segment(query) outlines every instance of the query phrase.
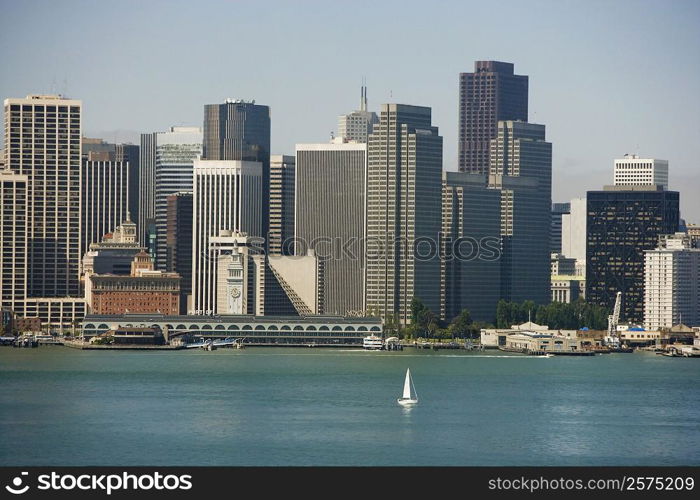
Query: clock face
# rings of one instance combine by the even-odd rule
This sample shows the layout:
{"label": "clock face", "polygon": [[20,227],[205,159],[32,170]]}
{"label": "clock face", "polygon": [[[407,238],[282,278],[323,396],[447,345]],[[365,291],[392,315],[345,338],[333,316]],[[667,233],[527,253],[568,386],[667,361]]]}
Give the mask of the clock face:
{"label": "clock face", "polygon": [[240,295],[240,290],[237,288],[233,288],[230,293],[233,298],[238,298]]}

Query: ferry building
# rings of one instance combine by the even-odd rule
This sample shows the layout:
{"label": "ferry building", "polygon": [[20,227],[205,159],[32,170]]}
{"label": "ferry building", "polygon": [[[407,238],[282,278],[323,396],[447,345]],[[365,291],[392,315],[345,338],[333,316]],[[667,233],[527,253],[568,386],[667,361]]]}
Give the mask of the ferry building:
{"label": "ferry building", "polygon": [[214,315],[201,315],[171,316],[156,314],[90,315],[85,316],[82,325],[83,336],[87,338],[118,328],[151,328],[160,330],[168,343],[177,342],[185,336],[194,336],[207,339],[226,338],[231,337],[242,338],[245,345],[276,346],[314,345],[319,346],[362,346],[364,338],[370,335],[383,336],[382,319],[375,317],[358,317],[323,315],[295,316]]}

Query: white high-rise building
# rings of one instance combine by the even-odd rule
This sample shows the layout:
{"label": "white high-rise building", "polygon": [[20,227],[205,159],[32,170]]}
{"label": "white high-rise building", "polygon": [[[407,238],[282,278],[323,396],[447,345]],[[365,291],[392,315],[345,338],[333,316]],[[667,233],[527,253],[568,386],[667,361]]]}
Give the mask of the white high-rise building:
{"label": "white high-rise building", "polygon": [[586,250],[586,232],[587,216],[586,197],[571,199],[569,214],[562,214],[562,234],[561,238],[562,254],[567,257],[576,259],[576,270],[575,274],[579,276],[585,276]]}
{"label": "white high-rise building", "polygon": [[668,160],[641,158],[636,155],[626,154],[623,159],[614,159],[614,185],[661,185],[664,189],[668,189]]}
{"label": "white high-rise building", "polygon": [[166,270],[167,258],[167,197],[178,192],[191,192],[193,183],[193,162],[200,157],[202,152],[202,129],[197,127],[171,127],[169,131],[156,134],[155,156],[155,218],[156,240],[156,268],[160,270]]}
{"label": "white high-rise building", "polygon": [[216,308],[216,260],[209,257],[210,237],[219,235],[222,230],[242,232],[252,236],[262,237],[262,163],[236,160],[204,160],[196,159],[194,163],[193,202],[192,286],[193,308],[199,312],[214,312]]}
{"label": "white high-rise building", "polygon": [[700,249],[691,248],[691,238],[685,233],[678,233],[660,238],[659,248],[645,251],[644,325],[646,329],[670,328],[681,323],[690,326],[700,326]]}
{"label": "white high-rise building", "polygon": [[360,109],[348,114],[339,116],[338,123],[338,137],[346,141],[354,141],[363,143],[367,143],[369,134],[372,133],[372,126],[380,121],[376,113],[367,111],[367,100],[366,87],[362,86]]}

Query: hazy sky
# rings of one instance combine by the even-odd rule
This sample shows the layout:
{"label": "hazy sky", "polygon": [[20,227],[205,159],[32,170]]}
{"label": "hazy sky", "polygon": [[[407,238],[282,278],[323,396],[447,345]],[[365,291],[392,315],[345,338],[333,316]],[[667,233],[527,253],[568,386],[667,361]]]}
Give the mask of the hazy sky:
{"label": "hazy sky", "polygon": [[670,160],[670,188],[681,190],[682,217],[700,224],[700,4],[699,0],[541,1],[346,1],[72,1],[0,0],[0,46],[1,52],[0,97],[22,97],[30,93],[60,93],[84,101],[84,135],[137,142],[137,133],[163,130],[172,125],[202,125],[203,104],[221,102],[228,97],[253,99],[272,108],[272,153],[293,154],[295,143],[327,141],[337,126],[337,116],[358,108],[361,80],[366,78],[370,110],[378,110],[380,103],[393,102],[433,107],[433,123],[444,137],[444,168],[456,171],[459,72],[472,71],[475,59],[514,62],[516,73],[529,75],[530,122],[546,124],[548,140],[553,143],[553,201],[564,201],[611,183],[613,159],[628,153]]}

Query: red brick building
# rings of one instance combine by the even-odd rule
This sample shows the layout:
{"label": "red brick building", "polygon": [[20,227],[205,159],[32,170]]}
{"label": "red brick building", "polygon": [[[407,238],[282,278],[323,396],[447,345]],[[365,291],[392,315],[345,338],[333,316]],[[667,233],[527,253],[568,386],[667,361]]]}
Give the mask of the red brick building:
{"label": "red brick building", "polygon": [[140,252],[134,259],[131,276],[105,274],[99,275],[93,274],[88,277],[86,288],[86,298],[90,314],[115,315],[130,313],[161,313],[167,315],[179,315],[180,287],[180,274],[154,271],[150,256],[144,252]]}

